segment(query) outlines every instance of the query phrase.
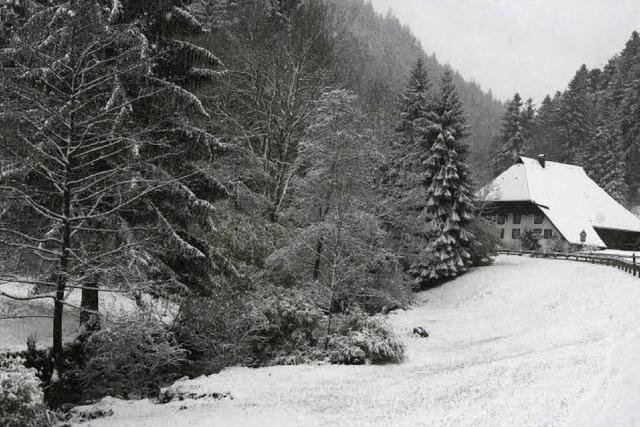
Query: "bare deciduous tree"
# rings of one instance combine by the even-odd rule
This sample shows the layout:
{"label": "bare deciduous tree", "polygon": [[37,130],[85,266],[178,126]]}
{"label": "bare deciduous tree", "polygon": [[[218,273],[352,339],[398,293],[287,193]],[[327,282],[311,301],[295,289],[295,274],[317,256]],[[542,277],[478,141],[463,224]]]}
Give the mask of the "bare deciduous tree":
{"label": "bare deciduous tree", "polygon": [[[28,253],[46,266],[44,274],[33,277],[33,271],[14,271],[2,280],[37,285],[50,291],[38,295],[20,296],[4,292],[1,296],[22,300],[49,299],[53,301],[53,355],[57,368],[62,364],[62,318],[68,290],[82,289],[84,306],[93,292],[94,308],[99,283],[106,280],[135,287],[136,271],[131,265],[132,255],[141,245],[141,241],[131,237],[137,232],[124,218],[135,205],[143,202],[147,196],[168,183],[161,179],[149,179],[140,153],[145,134],[155,130],[129,120],[134,104],[162,90],[143,85],[134,93],[127,91],[129,81],[143,79],[150,74],[150,61],[136,26],[109,26],[98,2],[78,2],[40,10],[15,36],[11,48],[5,50],[2,59],[2,98],[4,118],[16,124],[17,133],[2,146],[3,170],[0,182],[0,191],[10,202],[11,213],[0,217],[0,242],[4,246]],[[15,213],[25,215],[24,222],[16,221]],[[82,320],[90,318],[86,310]]]}

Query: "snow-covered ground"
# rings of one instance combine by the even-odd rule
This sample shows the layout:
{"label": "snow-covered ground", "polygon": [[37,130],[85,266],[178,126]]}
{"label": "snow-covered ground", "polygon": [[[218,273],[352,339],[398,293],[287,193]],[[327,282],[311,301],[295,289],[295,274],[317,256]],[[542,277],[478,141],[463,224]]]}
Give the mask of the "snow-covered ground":
{"label": "snow-covered ground", "polygon": [[632,258],[634,253],[640,262],[640,251],[631,251],[611,249],[604,249],[606,250],[586,251],[582,251],[585,253],[595,255],[609,255],[621,257],[626,258]]}
{"label": "snow-covered ground", "polygon": [[[53,304],[52,299],[47,299],[27,301],[17,301],[0,296],[0,351],[21,351],[26,349],[26,341],[30,335],[34,337],[38,345],[42,347],[51,345],[52,335],[52,320],[46,317],[52,316]],[[66,341],[71,340],[78,332],[78,311],[71,308],[66,308],[63,318],[63,333]],[[0,283],[0,290],[14,296],[21,297],[29,296],[33,286],[29,285],[12,283]],[[3,318],[10,315],[19,317],[14,319]],[[41,317],[21,317],[23,316],[43,316]]]}
{"label": "snow-covered ground", "polygon": [[[393,314],[390,320],[407,345],[407,360],[404,364],[387,366],[300,366],[257,369],[233,368],[214,376],[175,383],[175,388],[202,393],[231,393],[228,398],[192,400],[156,405],[148,400],[129,402],[108,399],[101,404],[113,408],[114,416],[88,422],[92,426],[141,426],[392,425],[513,425],[640,426],[640,279],[609,267],[556,260],[501,256],[494,266],[479,269],[438,289],[423,293],[415,309]],[[409,332],[416,326],[424,326],[432,336],[426,339],[414,338]]]}
{"label": "snow-covered ground", "polygon": [[[17,301],[0,296],[0,350],[19,351],[26,349],[26,340],[31,335],[35,335],[38,346],[50,346],[52,337],[51,319],[45,317],[52,315],[53,303],[52,299],[46,299],[27,301]],[[101,291],[100,296],[100,311],[108,318],[121,316],[133,313],[139,310],[131,297],[119,292]],[[66,306],[63,319],[63,332],[65,340],[70,341],[77,335],[79,323],[79,310],[73,307],[81,307],[81,290],[75,289],[66,295],[66,302],[73,306]],[[170,321],[172,315],[173,307],[168,303],[153,299],[145,296],[144,300],[148,308],[161,318]],[[32,285],[12,283],[4,283],[0,285],[0,290],[12,296],[23,297],[31,295]],[[3,318],[10,315],[19,317],[14,319]],[[21,316],[44,316],[42,317],[20,317]]]}

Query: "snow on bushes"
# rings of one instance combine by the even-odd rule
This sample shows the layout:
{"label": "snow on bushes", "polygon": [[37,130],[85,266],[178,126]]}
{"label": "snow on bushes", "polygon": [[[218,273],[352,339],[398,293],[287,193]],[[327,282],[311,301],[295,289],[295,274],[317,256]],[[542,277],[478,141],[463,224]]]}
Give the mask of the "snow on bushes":
{"label": "snow on bushes", "polygon": [[[191,303],[188,310],[183,310],[175,329],[179,341],[186,348],[191,350],[196,359],[208,361],[208,366],[214,366],[219,369],[236,364],[248,366],[290,365],[316,361],[346,364],[383,363],[400,362],[404,354],[404,346],[389,330],[380,317],[370,317],[356,307],[348,313],[333,313],[332,318],[332,328],[328,328],[328,315],[315,305],[313,296],[291,290],[272,288],[263,290],[246,300],[244,307],[231,305],[232,309],[226,314],[220,304],[204,300],[198,303]],[[212,372],[199,372],[205,375]]]}
{"label": "snow on bushes", "polygon": [[275,291],[253,301],[252,308],[254,315],[255,326],[249,337],[249,345],[252,357],[262,364],[297,364],[318,358],[313,354],[320,341],[322,312],[307,298],[302,294],[289,291]]}
{"label": "snow on bushes", "polygon": [[404,359],[405,346],[393,333],[380,316],[369,317],[357,310],[347,315],[340,316],[338,329],[328,339],[329,360],[333,363],[348,364],[363,364],[368,363],[375,364],[398,363]]}
{"label": "snow on bushes", "polygon": [[9,356],[5,354],[0,354],[0,425],[7,427],[32,427],[47,426],[52,424],[53,418],[46,408],[43,400],[44,396],[35,369],[25,367],[23,359]]}
{"label": "snow on bushes", "polygon": [[122,319],[113,325],[92,334],[83,344],[85,363],[75,372],[88,398],[98,398],[109,395],[127,398],[157,396],[161,387],[182,376],[180,373],[187,361],[187,351],[180,347],[171,331],[157,320],[141,317]]}

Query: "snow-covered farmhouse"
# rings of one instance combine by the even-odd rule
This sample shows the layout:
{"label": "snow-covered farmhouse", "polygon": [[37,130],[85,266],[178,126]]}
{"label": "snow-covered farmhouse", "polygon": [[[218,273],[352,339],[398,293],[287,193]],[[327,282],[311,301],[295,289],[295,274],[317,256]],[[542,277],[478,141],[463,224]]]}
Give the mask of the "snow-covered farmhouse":
{"label": "snow-covered farmhouse", "polygon": [[487,202],[486,215],[497,223],[504,248],[517,249],[521,248],[521,237],[525,230],[533,230],[543,247],[549,247],[559,241],[567,244],[574,250],[587,246],[600,248],[634,250],[640,249],[640,219],[616,201],[605,191],[589,178],[582,167],[548,161],[542,155],[537,159],[522,157],[512,166],[480,191],[481,195]]}

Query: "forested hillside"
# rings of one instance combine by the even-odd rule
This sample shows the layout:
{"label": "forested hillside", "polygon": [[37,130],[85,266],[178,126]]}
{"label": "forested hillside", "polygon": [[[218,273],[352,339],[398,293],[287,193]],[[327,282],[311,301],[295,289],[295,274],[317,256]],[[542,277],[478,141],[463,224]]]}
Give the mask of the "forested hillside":
{"label": "forested hillside", "polygon": [[536,109],[529,100],[525,106],[517,93],[507,106],[500,137],[495,145],[496,159],[494,172],[498,173],[517,156],[524,154],[531,155],[545,153],[550,160],[572,163],[583,166],[588,175],[624,205],[633,206],[640,202],[640,34],[633,32],[624,49],[608,61],[607,65],[601,69],[589,69],[584,65],[579,68],[566,90],[545,98]]}
{"label": "forested hillside", "polygon": [[[39,368],[51,404],[116,395],[125,397],[157,394],[160,385],[182,376],[212,373],[232,365],[258,366],[322,360],[333,363],[385,363],[402,361],[404,348],[379,315],[410,304],[413,292],[462,275],[474,265],[489,263],[496,245],[484,222],[476,217],[474,182],[484,182],[490,173],[485,166],[502,105],[431,56],[426,56],[413,35],[392,16],[382,17],[364,2],[219,0],[144,2],[136,0],[45,0],[25,3],[0,1],[0,106],[0,247],[4,256],[0,271],[0,300],[3,319],[21,317],[20,303],[49,302],[52,337],[50,352],[37,351],[35,338],[31,339],[28,363]],[[99,303],[104,292],[130,299],[137,309],[121,318],[105,312]],[[65,337],[62,322],[71,310],[79,310],[80,336]],[[69,296],[80,293],[80,307]],[[135,374],[121,377],[134,364]]]}
{"label": "forested hillside", "polygon": [[[403,26],[391,13],[383,16],[375,12],[371,4],[363,0],[335,1],[336,55],[338,79],[361,96],[367,109],[391,120],[397,107],[398,95],[403,89],[410,71],[418,57],[424,58],[426,68],[432,79],[437,80],[444,71],[445,66],[437,61],[436,53],[424,54],[429,50],[428,39],[423,46],[407,27]],[[494,139],[498,134],[503,105],[486,92],[477,83],[466,81],[459,73],[454,73],[454,81],[459,92],[468,120],[469,129],[471,134],[469,161],[477,185],[485,184],[491,176],[490,169],[485,166],[490,163],[490,148]]]}

